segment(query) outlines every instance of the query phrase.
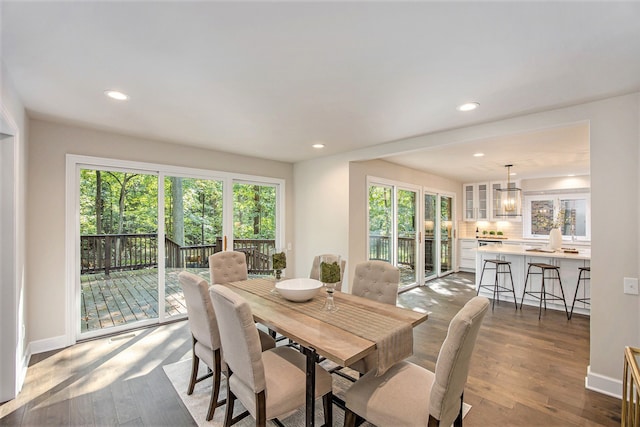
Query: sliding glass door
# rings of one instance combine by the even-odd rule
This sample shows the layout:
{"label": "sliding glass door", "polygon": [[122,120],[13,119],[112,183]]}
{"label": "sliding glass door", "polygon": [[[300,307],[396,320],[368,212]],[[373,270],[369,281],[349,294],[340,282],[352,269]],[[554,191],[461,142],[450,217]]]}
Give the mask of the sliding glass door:
{"label": "sliding glass door", "polygon": [[418,280],[418,266],[419,240],[417,236],[418,202],[420,191],[382,182],[371,182],[369,186],[368,212],[369,234],[369,259],[386,261],[399,268],[401,275],[400,288],[404,289],[408,287],[415,286]]}
{"label": "sliding glass door", "polygon": [[69,236],[75,249],[68,252],[68,267],[76,273],[70,293],[73,298],[70,320],[76,324],[76,338],[85,339],[187,316],[187,310],[177,275],[186,269],[209,281],[209,256],[222,250],[237,250],[246,255],[249,276],[269,275],[269,252],[275,246],[282,247],[282,180],[192,170],[133,162],[70,156],[68,181],[76,190],[70,198],[68,224],[75,223]]}
{"label": "sliding glass door", "polygon": [[437,204],[438,198],[437,194],[432,194],[425,191],[424,198],[424,257],[425,261],[424,266],[424,273],[425,281],[438,276],[438,248],[437,244],[438,236],[436,228],[437,220]]}

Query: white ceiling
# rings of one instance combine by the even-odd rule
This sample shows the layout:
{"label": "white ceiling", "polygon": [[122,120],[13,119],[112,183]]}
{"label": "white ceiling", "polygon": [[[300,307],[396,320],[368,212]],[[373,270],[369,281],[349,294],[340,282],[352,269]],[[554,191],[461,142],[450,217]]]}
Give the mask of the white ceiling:
{"label": "white ceiling", "polygon": [[[184,144],[292,162],[363,148],[405,138],[640,90],[640,2],[209,2],[148,1],[34,2],[1,0],[1,58],[30,115]],[[518,154],[520,158],[490,157],[493,166],[509,161],[521,168],[547,165],[547,146],[568,163],[574,157],[584,172],[584,142],[578,151],[557,152],[557,143],[539,143],[532,135],[517,137],[496,152]],[[470,169],[465,148],[451,147],[464,160],[452,161],[443,150],[428,151],[429,159],[439,155],[439,162],[413,162],[412,167],[429,169],[435,163],[448,165],[435,172],[465,180],[459,174]],[[118,89],[130,94],[130,100],[120,104],[103,96],[104,89]],[[478,111],[459,113],[455,105],[473,100],[481,103]],[[320,152],[309,147],[317,141],[328,146]],[[412,159],[398,157],[387,160],[410,163]],[[552,141],[554,137],[544,132],[538,135]]]}

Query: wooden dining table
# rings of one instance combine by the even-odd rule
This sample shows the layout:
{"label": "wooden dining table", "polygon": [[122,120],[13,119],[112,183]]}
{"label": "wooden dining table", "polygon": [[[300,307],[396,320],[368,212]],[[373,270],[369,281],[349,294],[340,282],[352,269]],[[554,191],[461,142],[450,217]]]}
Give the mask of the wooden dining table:
{"label": "wooden dining table", "polygon": [[[370,354],[380,350],[381,344],[400,329],[412,328],[428,319],[428,314],[407,309],[340,292],[334,292],[334,300],[339,311],[329,312],[322,308],[326,299],[326,293],[323,289],[311,300],[304,302],[292,302],[285,299],[276,292],[272,292],[275,284],[273,279],[260,278],[228,283],[227,286],[247,300],[251,308],[254,320],[274,331],[298,343],[306,357],[306,426],[313,426],[315,409],[315,365],[320,355],[342,366],[348,366]],[[399,361],[407,355],[398,356],[398,360],[393,360],[393,354],[390,363]],[[394,346],[393,339],[389,343]],[[409,350],[412,351],[412,341]]]}

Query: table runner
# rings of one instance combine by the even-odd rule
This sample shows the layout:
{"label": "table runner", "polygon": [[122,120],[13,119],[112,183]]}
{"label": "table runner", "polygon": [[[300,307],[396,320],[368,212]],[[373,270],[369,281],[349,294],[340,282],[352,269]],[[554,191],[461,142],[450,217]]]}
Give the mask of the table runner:
{"label": "table runner", "polygon": [[337,327],[363,338],[376,343],[378,365],[377,370],[377,375],[381,375],[394,364],[412,355],[413,351],[413,336],[412,325],[408,322],[399,320],[374,312],[369,309],[352,304],[347,301],[340,301],[339,310],[335,312],[329,312],[323,309],[326,298],[323,293],[306,302],[292,302],[285,299],[277,293],[270,292],[274,286],[273,280],[265,279],[252,279],[244,281],[228,283],[228,285],[254,294]]}

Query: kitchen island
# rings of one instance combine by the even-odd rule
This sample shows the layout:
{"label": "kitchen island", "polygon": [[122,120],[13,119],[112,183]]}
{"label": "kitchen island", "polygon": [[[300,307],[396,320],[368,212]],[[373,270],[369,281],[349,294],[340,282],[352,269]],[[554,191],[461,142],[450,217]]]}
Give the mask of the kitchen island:
{"label": "kitchen island", "polygon": [[[476,290],[478,287],[485,259],[498,259],[511,262],[511,267],[518,307],[522,298],[527,271],[529,263],[544,263],[558,266],[568,309],[571,309],[576,288],[579,271],[579,267],[590,267],[590,248],[571,248],[570,252],[562,249],[554,251],[549,249],[524,245],[488,245],[477,248],[476,257]],[[557,280],[544,280],[547,290],[557,295],[561,294]],[[530,275],[528,289],[537,291],[540,289],[540,275]],[[589,315],[589,305],[577,301],[574,309],[574,313]],[[590,280],[581,285],[578,298],[589,298]],[[493,283],[495,270],[486,270],[483,280],[484,285]],[[565,311],[561,301],[549,301],[546,308]],[[524,305],[540,306],[539,300],[528,295],[524,299]],[[509,293],[500,294],[500,300],[513,302],[513,298]],[[492,299],[492,294],[490,290],[482,287],[480,294]],[[502,285],[505,275],[501,275],[500,280]],[[508,288],[508,275],[506,275],[506,283]]]}

